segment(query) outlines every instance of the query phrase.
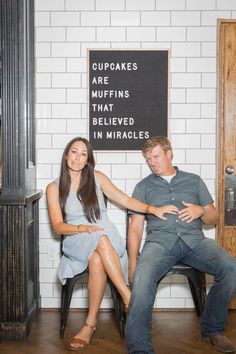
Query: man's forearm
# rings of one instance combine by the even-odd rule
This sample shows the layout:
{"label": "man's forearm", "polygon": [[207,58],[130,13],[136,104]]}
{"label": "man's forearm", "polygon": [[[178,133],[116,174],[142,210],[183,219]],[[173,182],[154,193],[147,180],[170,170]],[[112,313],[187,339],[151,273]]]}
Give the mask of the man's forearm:
{"label": "man's forearm", "polygon": [[129,258],[130,259],[137,259],[138,256],[141,243],[141,239],[139,237],[135,237],[135,235],[129,235],[128,240],[128,245],[127,250]]}
{"label": "man's forearm", "polygon": [[205,224],[210,225],[216,225],[218,221],[218,214],[217,210],[213,207],[214,208],[203,208],[203,214],[201,218],[202,222]]}

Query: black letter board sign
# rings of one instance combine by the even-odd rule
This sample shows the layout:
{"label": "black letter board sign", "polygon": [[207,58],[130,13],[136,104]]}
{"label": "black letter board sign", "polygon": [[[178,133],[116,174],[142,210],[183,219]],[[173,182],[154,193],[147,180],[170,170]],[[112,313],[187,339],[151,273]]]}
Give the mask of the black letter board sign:
{"label": "black letter board sign", "polygon": [[151,136],[158,135],[167,135],[168,107],[168,50],[89,50],[89,138],[92,145],[95,150],[141,150],[145,141]]}

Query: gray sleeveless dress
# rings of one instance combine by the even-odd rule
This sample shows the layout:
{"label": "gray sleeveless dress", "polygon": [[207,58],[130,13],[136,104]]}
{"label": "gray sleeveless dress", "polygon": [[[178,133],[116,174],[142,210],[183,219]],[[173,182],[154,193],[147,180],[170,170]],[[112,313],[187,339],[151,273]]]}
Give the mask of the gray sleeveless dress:
{"label": "gray sleeveless dress", "polygon": [[[58,275],[62,284],[65,284],[67,278],[71,278],[83,271],[87,268],[89,259],[93,254],[102,235],[106,235],[109,239],[113,247],[116,251],[120,259],[123,272],[126,282],[128,278],[127,257],[125,241],[120,235],[114,224],[109,220],[103,194],[98,180],[95,175],[96,186],[99,205],[101,214],[101,218],[95,223],[89,223],[83,213],[83,209],[81,204],[77,197],[76,192],[70,192],[65,206],[66,222],[70,224],[95,225],[99,226],[104,230],[89,233],[85,232],[69,236],[66,237],[63,242],[63,254],[58,267]],[[58,184],[58,180],[54,182]]]}

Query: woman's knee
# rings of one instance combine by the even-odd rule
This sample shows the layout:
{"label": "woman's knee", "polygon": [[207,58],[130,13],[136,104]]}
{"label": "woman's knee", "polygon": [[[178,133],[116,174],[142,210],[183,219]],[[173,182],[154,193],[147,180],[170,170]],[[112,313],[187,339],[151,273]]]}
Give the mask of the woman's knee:
{"label": "woman's knee", "polygon": [[106,250],[111,247],[111,245],[110,241],[106,235],[104,235],[100,237],[97,248],[99,250]]}

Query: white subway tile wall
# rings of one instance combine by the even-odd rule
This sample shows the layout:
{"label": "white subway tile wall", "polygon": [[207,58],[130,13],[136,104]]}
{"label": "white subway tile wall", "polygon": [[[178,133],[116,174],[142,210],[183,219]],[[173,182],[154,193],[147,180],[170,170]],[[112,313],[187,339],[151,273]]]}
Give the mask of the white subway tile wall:
{"label": "white subway tile wall", "polygon": [[[215,194],[216,116],[216,52],[217,18],[231,18],[236,16],[236,0],[118,0],[35,0],[35,25],[36,41],[35,45],[36,67],[36,112],[37,186],[45,191],[47,184],[58,176],[63,149],[68,141],[78,135],[88,138],[88,94],[87,90],[88,70],[87,61],[89,48],[114,49],[170,49],[169,133],[174,149],[174,163],[184,170],[202,175],[214,199]],[[45,194],[40,201],[40,276],[42,308],[60,308],[60,286],[57,276],[57,266],[60,259],[60,237],[52,232],[48,216]],[[136,183],[151,172],[140,152],[107,152],[95,152],[97,168],[107,174],[119,188],[131,194]],[[194,306],[186,279],[180,276],[170,276],[163,280],[158,289],[155,307],[162,308],[193,308]],[[125,239],[125,211],[108,202],[108,213]],[[78,284],[70,306],[88,308],[87,292],[87,284]],[[103,308],[113,307],[108,287],[102,303]],[[206,237],[215,238],[215,228],[206,228]]]}

